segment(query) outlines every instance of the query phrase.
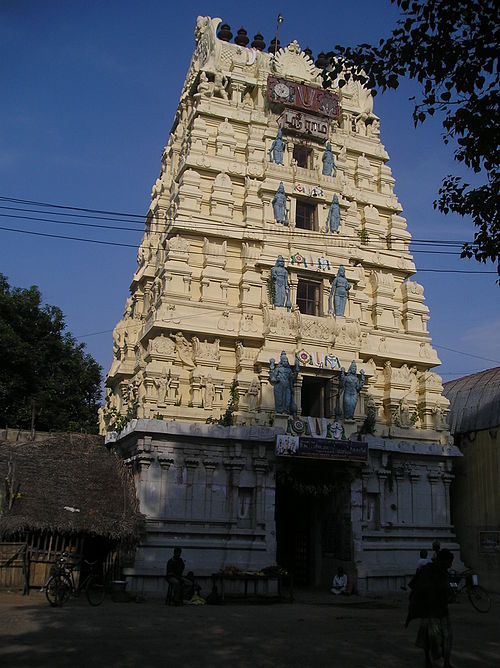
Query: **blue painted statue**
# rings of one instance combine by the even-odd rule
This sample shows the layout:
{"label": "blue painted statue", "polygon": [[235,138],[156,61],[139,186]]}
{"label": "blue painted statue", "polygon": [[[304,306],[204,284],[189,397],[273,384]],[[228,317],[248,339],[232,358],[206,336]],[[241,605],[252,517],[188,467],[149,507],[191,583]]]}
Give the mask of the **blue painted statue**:
{"label": "blue painted statue", "polygon": [[329,297],[328,308],[328,313],[333,313],[337,316],[344,316],[348,293],[352,286],[345,277],[345,269],[342,264],[339,268],[337,275],[333,280]]}
{"label": "blue painted statue", "polygon": [[351,420],[354,418],[354,414],[360,392],[364,385],[365,377],[363,369],[360,372],[360,378],[358,378],[356,370],[356,364],[353,360],[346,374],[344,367],[341,370],[341,374],[339,391],[343,393],[343,411],[344,419]]}
{"label": "blue painted statue", "polygon": [[280,182],[279,186],[272,200],[273,209],[274,215],[276,222],[281,223],[287,226],[289,225],[288,216],[288,211],[286,207],[287,201],[286,194],[284,188],[283,182]]}
{"label": "blue painted statue", "polygon": [[294,368],[290,365],[285,351],[282,351],[278,365],[276,365],[274,359],[270,359],[269,381],[274,387],[275,411],[277,413],[296,416],[297,410],[294,394],[294,384],[298,375],[299,367],[299,363],[296,358]]}
{"label": "blue painted statue", "polygon": [[277,133],[276,138],[274,139],[270,149],[269,150],[269,155],[270,161],[283,166],[283,160],[284,150],[287,142],[282,139],[282,131],[280,127]]}
{"label": "blue painted statue", "polygon": [[283,165],[283,155],[285,151],[285,147],[288,143],[282,138],[281,133],[281,128],[280,128],[269,150],[269,162],[274,162],[278,165]]}
{"label": "blue painted statue", "polygon": [[329,209],[328,215],[327,215],[325,232],[339,232],[339,227],[341,218],[340,207],[337,195],[335,194]]}
{"label": "blue painted statue", "polygon": [[271,271],[271,276],[274,286],[274,306],[279,307],[286,307],[289,311],[291,308],[290,293],[288,279],[288,272],[284,264],[284,259],[282,255],[279,255],[274,266]]}
{"label": "blue painted statue", "polygon": [[322,175],[332,176],[332,171],[334,176],[336,176],[337,172],[335,161],[330,142],[328,142],[322,157],[323,166],[322,171]]}

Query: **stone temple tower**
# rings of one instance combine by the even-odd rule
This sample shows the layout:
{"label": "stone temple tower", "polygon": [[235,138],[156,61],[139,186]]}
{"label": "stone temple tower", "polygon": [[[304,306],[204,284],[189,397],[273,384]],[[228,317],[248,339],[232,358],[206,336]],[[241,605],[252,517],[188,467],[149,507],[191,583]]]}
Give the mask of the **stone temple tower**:
{"label": "stone temple tower", "polygon": [[232,44],[228,26],[218,31],[220,19],[198,17],[195,33],[196,44],[151,199],[124,314],[113,333],[113,361],[106,380],[107,396],[101,419],[108,442],[133,466],[142,510],[147,516],[148,533],[128,574],[134,587],[161,588],[164,563],[173,545],[181,544],[191,568],[205,576],[228,564],[254,570],[278,561],[305,583],[328,582],[335,566],[343,564],[360,590],[398,586],[413,568],[418,550],[436,539],[456,550],[448,510],[453,455],[445,420],[448,404],[438,375],[430,370],[439,363],[427,330],[428,312],[421,285],[410,279],[416,270],[409,248],[410,239],[397,197],[371,94],[356,83],[324,91],[320,70],[296,42],[267,54],[258,34],[251,46],[243,29]]}

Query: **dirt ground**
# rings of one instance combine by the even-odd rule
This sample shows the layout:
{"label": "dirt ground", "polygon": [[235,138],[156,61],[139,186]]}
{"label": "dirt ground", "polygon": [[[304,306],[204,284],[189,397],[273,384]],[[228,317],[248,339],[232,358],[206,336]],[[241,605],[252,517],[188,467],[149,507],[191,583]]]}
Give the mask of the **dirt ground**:
{"label": "dirt ground", "polygon": [[[72,600],[62,608],[50,608],[43,593],[33,591],[28,598],[8,591],[0,593],[0,665],[4,667],[48,666],[52,668],[151,667],[155,666],[258,668],[272,667],[397,668],[423,666],[422,652],[414,646],[418,622],[413,621],[408,630],[404,628],[407,601],[405,595],[335,597],[327,592],[298,591],[295,603],[229,603],[223,606],[198,606],[168,607],[158,600],[148,600],[140,603],[106,601],[98,608],[91,608],[84,598]],[[450,607],[454,633],[453,665],[457,668],[489,668],[500,665],[500,596],[494,596],[491,613],[481,614],[475,611],[466,599]]]}

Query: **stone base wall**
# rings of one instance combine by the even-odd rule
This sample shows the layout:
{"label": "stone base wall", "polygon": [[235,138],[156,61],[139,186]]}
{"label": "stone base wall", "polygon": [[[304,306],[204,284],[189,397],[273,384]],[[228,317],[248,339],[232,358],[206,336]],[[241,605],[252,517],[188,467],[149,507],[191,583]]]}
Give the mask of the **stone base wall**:
{"label": "stone base wall", "polygon": [[[165,594],[165,567],[176,545],[182,548],[187,571],[192,571],[208,588],[211,574],[230,566],[253,572],[276,564],[276,464],[275,445],[277,427],[227,427],[147,420],[135,420],[113,440],[116,449],[133,470],[142,513],[146,515],[146,536],[137,551],[134,567],[125,570],[130,592],[161,596]],[[364,466],[336,462],[336,475],[347,489],[346,508],[351,535],[351,561],[341,561],[321,550],[322,518],[318,519],[314,544],[314,584],[328,587],[338,566],[343,566],[358,593],[400,589],[414,573],[421,548],[432,552],[432,542],[436,540],[456,553],[455,567],[460,567],[459,550],[450,521],[448,486],[451,479],[451,458],[460,454],[456,448],[423,442],[406,443],[370,439],[368,460]],[[293,463],[300,468],[300,460]]]}

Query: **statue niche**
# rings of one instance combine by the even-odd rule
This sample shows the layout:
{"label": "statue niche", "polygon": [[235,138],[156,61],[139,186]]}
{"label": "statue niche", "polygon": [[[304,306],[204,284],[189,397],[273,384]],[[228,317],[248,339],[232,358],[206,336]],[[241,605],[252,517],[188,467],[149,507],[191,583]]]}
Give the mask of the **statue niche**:
{"label": "statue niche", "polygon": [[269,381],[274,387],[274,396],[276,413],[296,416],[297,412],[297,407],[294,395],[294,383],[298,376],[299,368],[299,363],[296,358],[294,367],[290,365],[285,351],[282,351],[279,362],[276,366],[274,358],[270,359]]}

